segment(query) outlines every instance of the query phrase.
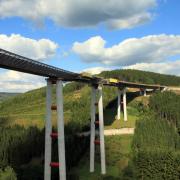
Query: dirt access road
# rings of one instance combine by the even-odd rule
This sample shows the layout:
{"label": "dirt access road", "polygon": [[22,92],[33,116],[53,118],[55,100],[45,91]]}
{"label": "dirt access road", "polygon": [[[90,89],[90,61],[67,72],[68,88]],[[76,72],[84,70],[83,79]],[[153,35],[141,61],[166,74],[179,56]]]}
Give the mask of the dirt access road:
{"label": "dirt access road", "polygon": [[[104,130],[104,134],[105,136],[118,135],[130,134],[134,134],[134,129],[136,128],[123,128],[119,129],[112,129]],[[76,135],[81,136],[89,136],[90,135],[90,131],[88,131],[86,132],[79,133]],[[98,134],[99,133],[96,129],[96,134]]]}

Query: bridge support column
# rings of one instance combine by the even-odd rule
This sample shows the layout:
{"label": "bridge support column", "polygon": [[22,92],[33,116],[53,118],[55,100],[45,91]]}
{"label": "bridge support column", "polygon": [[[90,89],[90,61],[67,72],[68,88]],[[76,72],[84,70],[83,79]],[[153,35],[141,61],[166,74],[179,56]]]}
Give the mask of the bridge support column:
{"label": "bridge support column", "polygon": [[[92,86],[91,99],[91,123],[90,140],[90,172],[94,172],[95,151],[95,144],[99,144],[100,146],[101,167],[101,172],[102,174],[106,174],[106,170],[105,153],[104,135],[104,126],[103,111],[102,86],[99,86],[98,88],[94,86]],[[97,121],[99,128],[99,139],[95,140],[95,125]],[[98,105],[99,120],[96,120],[96,106]],[[98,90],[98,101],[96,104],[96,92]]]}
{"label": "bridge support column", "polygon": [[118,87],[117,94],[118,92],[118,97],[117,110],[117,119],[120,120],[121,110],[121,91]]}
{"label": "bridge support column", "polygon": [[95,137],[95,121],[96,109],[95,105],[96,101],[96,89],[93,85],[92,87],[91,94],[91,127],[90,132],[91,130],[90,137],[90,172],[94,172],[94,168],[95,154],[95,143],[94,145]]}
{"label": "bridge support column", "polygon": [[140,87],[139,91],[139,95],[142,96],[142,89]]}
{"label": "bridge support column", "polygon": [[51,178],[51,169],[50,165],[51,161],[51,139],[50,135],[52,131],[51,115],[51,111],[52,95],[52,84],[50,80],[48,78],[47,82],[46,99],[46,114],[45,131],[45,156],[44,160],[45,158],[44,171],[44,180],[50,180]]}
{"label": "bridge support column", "polygon": [[106,168],[105,155],[105,151],[104,136],[104,126],[103,111],[103,103],[102,90],[102,86],[100,86],[98,87],[99,93],[99,99],[98,103],[99,115],[99,129],[100,133],[99,131],[100,137],[100,146],[101,162],[101,172],[102,174],[106,174]]}
{"label": "bridge support column", "polygon": [[124,88],[123,91],[123,105],[124,117],[124,121],[127,121],[127,108],[126,103],[127,105],[126,98],[126,88]]}
{"label": "bridge support column", "polygon": [[58,144],[59,162],[60,162],[59,171],[60,180],[66,180],[66,170],[65,153],[65,145],[64,128],[64,123],[63,106],[63,82],[61,80],[57,80],[56,90],[57,106],[57,117],[58,135]]}
{"label": "bridge support column", "polygon": [[144,89],[144,96],[146,96],[146,89]]}

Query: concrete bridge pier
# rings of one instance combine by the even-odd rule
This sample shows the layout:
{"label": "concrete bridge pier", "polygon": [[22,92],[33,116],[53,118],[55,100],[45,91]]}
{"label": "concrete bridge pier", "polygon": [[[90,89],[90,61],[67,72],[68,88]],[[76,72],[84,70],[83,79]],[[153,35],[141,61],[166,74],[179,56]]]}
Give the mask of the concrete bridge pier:
{"label": "concrete bridge pier", "polygon": [[124,121],[127,121],[127,107],[126,103],[127,105],[126,96],[126,89],[125,87],[122,91],[119,87],[117,91],[118,96],[117,109],[117,119],[120,120],[121,110],[121,94],[123,97],[123,102],[122,100],[123,104],[123,109]]}
{"label": "concrete bridge pier", "polygon": [[106,174],[106,168],[105,153],[104,135],[104,125],[103,110],[103,99],[102,90],[102,86],[100,86],[98,87],[99,93],[98,109],[99,111],[99,126],[100,142],[100,147],[101,163],[101,172],[102,174]]}
{"label": "concrete bridge pier", "polygon": [[94,145],[95,137],[95,124],[96,108],[96,94],[97,88],[94,86],[92,86],[91,95],[91,124],[90,128],[91,126],[90,133],[91,131],[90,136],[90,172],[94,172],[94,168],[95,154],[95,143]]}
{"label": "concrete bridge pier", "polygon": [[125,87],[123,90],[123,105],[124,117],[124,121],[127,121],[127,107],[126,94],[127,89]]}
{"label": "concrete bridge pier", "polygon": [[48,78],[47,80],[46,97],[46,114],[45,131],[45,155],[44,160],[45,158],[44,171],[44,180],[50,180],[51,178],[51,169],[50,165],[51,161],[51,141],[52,143],[51,136],[50,137],[52,130],[51,113],[52,96],[52,84],[50,80]]}
{"label": "concrete bridge pier", "polygon": [[146,89],[144,89],[144,96],[148,95],[146,93]]}
{"label": "concrete bridge pier", "polygon": [[140,89],[140,96],[143,96],[141,95],[146,96],[147,95],[146,90],[147,89],[141,88]]}
{"label": "concrete bridge pier", "polygon": [[[103,101],[102,90],[102,86],[100,85],[98,86],[92,86],[91,99],[91,123],[90,140],[90,172],[94,172],[95,151],[95,144],[96,144],[100,145],[100,149],[101,167],[101,172],[102,174],[106,174],[106,169],[105,152],[104,135],[104,126],[103,109]],[[98,124],[99,126],[99,140],[95,140],[95,124]],[[99,120],[96,120],[96,105],[97,107]],[[98,98],[96,103],[96,92],[98,92],[97,94]]]}
{"label": "concrete bridge pier", "polygon": [[139,91],[139,95],[142,96],[142,89],[140,87]]}
{"label": "concrete bridge pier", "polygon": [[56,90],[57,108],[57,118],[58,136],[58,145],[59,163],[60,163],[59,170],[59,174],[60,180],[66,180],[66,168],[65,151],[65,145],[64,128],[64,122],[63,105],[63,84],[62,80],[57,80],[56,85]]}
{"label": "concrete bridge pier", "polygon": [[117,105],[118,106],[117,109],[117,119],[120,120],[121,110],[121,98],[122,92],[119,87],[117,91],[118,96],[118,100]]}
{"label": "concrete bridge pier", "polygon": [[[64,129],[64,125],[63,106],[63,84],[62,80],[57,79],[55,80],[47,79],[47,83],[46,100],[46,114],[45,133],[45,155],[44,174],[44,180],[51,180],[51,167],[59,168],[59,179],[62,180],[66,180],[66,171],[65,152],[65,146]],[[58,138],[58,148],[59,158],[59,162],[51,162],[52,146],[52,138]],[[52,116],[52,110],[56,110],[57,112],[57,126],[58,132],[56,133],[52,133],[52,119],[51,114]],[[52,105],[52,84],[56,84],[56,96],[57,104],[56,106]]]}

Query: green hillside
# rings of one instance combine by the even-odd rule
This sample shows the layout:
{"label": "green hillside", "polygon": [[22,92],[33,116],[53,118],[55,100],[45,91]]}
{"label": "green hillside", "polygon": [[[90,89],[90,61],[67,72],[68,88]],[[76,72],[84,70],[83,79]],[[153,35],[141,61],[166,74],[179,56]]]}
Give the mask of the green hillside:
{"label": "green hillside", "polygon": [[99,74],[99,76],[107,78],[116,78],[121,80],[135,82],[139,83],[154,84],[158,84],[170,86],[180,86],[180,78],[179,76],[169,75],[162,74],[150,72],[137,70],[131,70],[127,69],[129,70],[121,70],[103,71],[103,72]]}
{"label": "green hillside", "polygon": [[[45,87],[40,89],[35,90],[22,94],[20,94],[14,97],[11,97],[1,103],[0,104],[0,123],[4,126],[12,125],[17,124],[22,125],[26,127],[35,125],[41,128],[45,127],[44,126],[45,114],[46,109],[45,108],[46,91]],[[64,88],[64,110],[65,124],[70,124],[69,127],[74,126],[80,130],[87,125],[89,125],[90,117],[90,88],[88,85],[80,83],[68,83]],[[158,77],[162,77],[161,79],[174,85],[175,84],[177,85],[180,81],[180,77],[171,76],[167,75],[162,75],[154,73],[132,70],[116,70],[112,71],[106,71],[101,73],[100,75],[106,78],[111,77],[119,78],[120,79],[146,83],[146,76],[151,80],[151,83],[156,83],[153,81],[158,81]],[[103,97],[105,112],[105,119],[108,125],[112,124],[113,125],[108,127],[116,127],[116,122],[112,123],[115,116],[116,111],[110,107],[113,102],[116,106],[116,89],[112,87],[104,87],[103,90],[104,99]],[[55,125],[56,114],[53,111],[53,124]],[[55,88],[53,88],[53,101],[55,104]],[[137,94],[133,95],[128,94],[129,101]],[[105,107],[109,104],[108,108]],[[175,79],[169,79],[173,77]],[[146,75],[145,77],[144,72]]]}
{"label": "green hillside", "polygon": [[[23,180],[42,179],[43,175],[43,162],[44,140],[44,130],[46,99],[46,88],[44,87],[9,98],[0,103],[0,130],[1,134],[0,139],[0,144],[3,144],[0,148],[0,175],[9,172],[14,173],[8,166],[12,167],[17,175],[18,178]],[[137,140],[141,139],[139,134],[137,133],[136,138],[132,136],[114,136],[106,137],[106,148],[108,171],[107,176],[101,176],[98,150],[97,148],[96,170],[95,174],[88,174],[89,162],[89,138],[76,137],[77,132],[89,130],[90,118],[90,112],[91,90],[90,86],[82,83],[73,83],[66,84],[63,90],[64,96],[64,112],[66,140],[66,158],[67,162],[68,180],[76,177],[84,180],[87,176],[93,179],[111,179],[120,177],[123,179],[126,177],[130,179],[133,172],[131,165],[132,158],[134,153],[131,149],[131,141],[135,145]],[[140,117],[147,112],[149,99],[148,97],[138,97],[140,92],[127,92],[128,112],[128,122],[120,121],[116,120],[116,113],[117,103],[116,88],[112,87],[103,87],[104,118],[105,124],[105,129],[112,129],[126,127],[134,127],[136,123],[139,123],[138,127],[141,128],[147,124]],[[180,77],[177,77],[165,75],[159,75],[163,78],[158,82],[158,74],[143,72],[138,71],[136,76],[133,78],[133,73],[137,72],[133,70],[116,70],[118,71],[103,72],[99,75],[107,78],[112,77],[136,82],[149,83],[156,83],[161,84],[170,82],[174,86],[180,84]],[[53,160],[57,161],[57,140],[53,144]],[[168,135],[164,135],[165,139],[168,137],[167,143],[172,142],[173,137],[169,137],[173,131],[171,128]],[[160,136],[153,132],[153,129],[159,128],[160,123],[151,128],[152,140],[154,137],[153,135]],[[56,129],[56,111],[52,115],[54,130]],[[52,172],[52,176],[55,180],[58,175],[58,171],[54,170]],[[53,102],[55,105],[55,87],[53,87]],[[163,127],[167,129],[161,133],[166,133],[168,126],[165,122]],[[144,73],[147,73],[150,80],[147,82]],[[179,108],[173,108],[168,115]],[[134,161],[138,168],[140,166],[139,162]],[[156,97],[150,101],[155,104]],[[163,111],[167,108],[165,107],[159,111]],[[160,99],[167,97],[163,97],[157,96]],[[159,103],[163,103],[163,101],[158,101]],[[170,105],[173,106],[173,100]],[[177,99],[174,95],[173,98]],[[152,104],[152,110],[154,107]],[[163,143],[163,140],[159,143]],[[147,127],[147,132],[149,131]],[[136,132],[141,132],[140,130]],[[147,140],[142,141],[146,142]]]}
{"label": "green hillside", "polygon": [[[29,125],[37,125],[42,128],[44,126],[45,112],[45,101],[46,89],[42,88],[36,90],[30,91],[26,93],[17,95],[17,96],[9,98],[5,101],[0,104],[0,123],[3,119],[4,124],[8,124],[9,121],[12,126],[12,124]],[[77,122],[83,125],[88,124],[90,116],[89,117],[90,97],[90,88],[86,84],[76,83],[68,83],[64,88],[64,109],[65,123],[69,123]],[[136,82],[155,84],[162,84],[167,85],[176,86],[180,85],[180,77],[147,72],[135,70],[115,70],[111,71],[105,71],[99,74],[99,76],[107,78],[113,77],[118,79]],[[111,87],[104,87],[103,94],[104,92],[104,107],[116,97],[116,89]],[[53,89],[53,101],[55,104],[55,89]],[[56,114],[53,112],[53,121]],[[82,109],[83,106],[83,112],[79,113]]]}
{"label": "green hillside", "polygon": [[[45,87],[40,89],[34,90],[17,96],[9,99],[5,101],[0,104],[0,118],[4,120],[4,124],[10,122],[10,125],[15,124],[26,125],[24,124],[31,125],[38,125],[38,127],[44,127],[45,111],[45,105],[46,91]],[[84,84],[74,83],[69,83],[64,88],[64,111],[65,123],[77,124],[79,128],[89,123],[90,113],[90,97],[91,99],[90,87]],[[110,88],[104,87],[104,107],[112,100],[116,97],[115,88]],[[53,102],[55,105],[55,88],[53,88]],[[55,120],[56,113],[53,111],[53,120]],[[82,110],[83,107],[83,112]]]}
{"label": "green hillside", "polygon": [[[43,177],[42,173],[43,173],[42,155],[44,147],[44,132],[45,108],[45,99],[46,91],[45,87],[40,89],[34,90],[9,99],[1,103],[0,108],[0,119],[1,127],[8,127],[0,129],[2,134],[2,138],[0,138],[0,143],[3,144],[3,149],[0,148],[0,159],[4,159],[0,164],[0,167],[6,167],[6,165],[10,165],[18,173],[18,177],[28,180],[28,177],[32,179],[38,176]],[[67,167],[71,169],[79,160],[83,160],[82,155],[89,152],[89,138],[83,139],[76,138],[76,133],[89,129],[90,119],[90,100],[91,90],[89,86],[79,83],[69,83],[64,88],[64,112],[65,122]],[[106,128],[133,127],[136,119],[133,114],[138,114],[134,107],[128,107],[129,119],[128,123],[126,125],[123,121],[119,122],[115,121],[116,113],[116,107],[117,103],[116,94],[116,89],[112,87],[104,87],[103,95],[105,119]],[[53,111],[53,124],[55,128],[56,113]],[[53,101],[55,104],[55,86],[53,89]],[[117,169],[116,166],[112,166],[110,174]],[[77,174],[77,170],[67,171],[71,174]],[[14,126],[16,124],[23,126],[28,130]],[[56,148],[53,154],[55,155],[54,159],[57,159],[57,150]],[[53,171],[53,177],[57,177],[57,173]],[[114,160],[109,159],[109,161],[112,165]],[[38,147],[37,145],[38,141],[42,143]],[[4,157],[4,152],[7,152],[5,160]],[[57,148],[56,141],[53,146]],[[108,142],[111,144],[112,137]],[[36,146],[36,149],[30,147],[32,146]],[[135,98],[131,94],[129,97]],[[18,148],[14,145],[18,143]],[[75,148],[71,148],[73,143]],[[28,153],[33,159],[29,158]],[[117,150],[119,145],[115,146]],[[111,150],[110,148],[109,154],[111,154]],[[23,164],[23,167],[18,165]],[[20,151],[21,156],[18,155]],[[130,142],[129,144],[126,146],[130,146]],[[27,169],[33,169],[31,171]],[[34,174],[31,174],[33,170]],[[33,127],[38,127],[38,129]]]}
{"label": "green hillside", "polygon": [[0,92],[0,102],[10,97],[18,95],[20,93],[12,93]]}

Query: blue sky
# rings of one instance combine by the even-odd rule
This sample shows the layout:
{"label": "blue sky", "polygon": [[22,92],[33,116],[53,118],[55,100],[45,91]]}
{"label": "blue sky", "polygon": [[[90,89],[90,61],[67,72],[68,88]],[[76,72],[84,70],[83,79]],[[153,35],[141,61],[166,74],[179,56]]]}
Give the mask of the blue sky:
{"label": "blue sky", "polygon": [[[30,0],[28,4],[21,0],[17,0],[11,3],[7,3],[7,1],[3,0],[0,3],[0,48],[6,49],[22,55],[25,55],[48,64],[72,71],[79,72],[86,70],[89,72],[96,73],[103,69],[126,68],[130,68],[146,70],[170,74],[179,75],[180,65],[180,28],[179,13],[180,1],[176,0],[142,0],[138,1],[132,0],[123,1],[111,0],[105,6],[102,0],[92,1],[86,0],[86,3],[80,3],[83,1],[77,0],[73,1],[77,3],[74,5],[72,0],[68,0],[67,4],[65,0],[56,0],[58,12],[56,12],[56,7],[50,5],[50,0],[40,0],[41,4],[33,5],[38,1]],[[11,72],[0,69],[0,76],[2,80],[1,85],[5,86],[5,91],[25,91],[42,85],[41,78],[38,85],[33,85],[27,86],[28,83],[32,84],[37,77],[23,75],[24,79],[12,79],[11,84],[5,84],[5,75],[11,77],[15,77],[15,72]],[[17,84],[12,82],[16,80],[23,81],[27,81],[25,88],[20,90]],[[27,43],[30,49],[24,49],[24,43],[21,48],[21,42]],[[31,11],[34,7],[34,14],[30,14],[26,9],[27,5]],[[47,39],[51,42],[46,42],[38,43],[42,39]],[[102,11],[98,7],[102,7]]]}

